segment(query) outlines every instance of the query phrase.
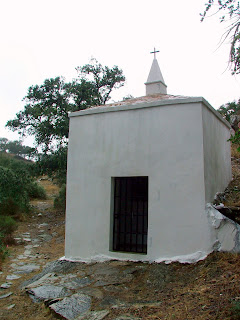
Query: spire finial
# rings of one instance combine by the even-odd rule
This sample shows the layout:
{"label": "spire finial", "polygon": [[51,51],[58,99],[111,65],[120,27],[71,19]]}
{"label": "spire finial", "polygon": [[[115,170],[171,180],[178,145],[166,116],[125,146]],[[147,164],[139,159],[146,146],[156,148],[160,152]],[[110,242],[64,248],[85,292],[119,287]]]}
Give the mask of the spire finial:
{"label": "spire finial", "polygon": [[154,51],[149,53],[153,54],[152,53],[154,54],[154,59],[156,59],[156,53],[160,52],[159,50],[158,52],[154,46]]}

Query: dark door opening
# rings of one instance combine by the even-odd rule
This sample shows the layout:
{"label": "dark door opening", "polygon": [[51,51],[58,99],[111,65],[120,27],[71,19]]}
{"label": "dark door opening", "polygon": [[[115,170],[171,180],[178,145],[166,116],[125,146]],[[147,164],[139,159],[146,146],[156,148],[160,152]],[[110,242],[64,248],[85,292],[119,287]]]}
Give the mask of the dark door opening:
{"label": "dark door opening", "polygon": [[113,250],[118,251],[142,253],[147,253],[147,241],[148,219],[148,177],[116,177],[114,180],[114,204],[113,237]]}

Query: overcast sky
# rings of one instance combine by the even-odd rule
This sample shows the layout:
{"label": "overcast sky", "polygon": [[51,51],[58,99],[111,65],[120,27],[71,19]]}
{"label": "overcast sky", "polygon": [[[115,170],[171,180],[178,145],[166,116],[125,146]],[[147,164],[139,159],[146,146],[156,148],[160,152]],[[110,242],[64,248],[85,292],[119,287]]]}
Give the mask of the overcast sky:
{"label": "overcast sky", "polygon": [[160,52],[157,57],[169,94],[193,96],[203,96],[216,109],[221,105],[229,101],[240,98],[240,76],[232,76],[228,69],[229,43],[226,42],[219,47],[222,35],[227,29],[227,24],[220,24],[218,18],[214,16],[201,23],[199,13],[204,11],[204,4],[207,0],[143,0],[123,0],[119,1],[109,0],[37,0],[10,0],[1,2],[0,11],[1,48],[0,53],[0,106],[1,110],[0,125],[0,137],[6,137],[10,139],[17,139],[17,135],[4,128],[7,120],[13,119],[16,113],[23,109],[24,105],[21,101],[26,94],[29,86],[42,83],[47,78],[62,76],[69,80],[76,76],[75,67],[88,63],[92,57],[96,58],[99,62],[110,67],[116,65],[122,69],[127,81],[124,87],[112,95],[113,100],[117,101],[128,94],[138,97],[145,94],[145,83],[150,69],[153,57],[150,53],[155,46]]}

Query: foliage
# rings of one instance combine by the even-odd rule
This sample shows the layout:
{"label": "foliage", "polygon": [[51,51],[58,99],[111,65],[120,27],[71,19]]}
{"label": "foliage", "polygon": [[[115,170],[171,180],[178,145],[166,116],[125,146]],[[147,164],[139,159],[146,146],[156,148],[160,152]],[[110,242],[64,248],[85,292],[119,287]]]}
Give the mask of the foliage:
{"label": "foliage", "polygon": [[26,183],[26,179],[22,179],[22,177],[18,176],[13,170],[6,168],[0,166],[0,215],[12,215],[18,213],[21,211],[27,212],[29,208],[29,201],[27,192],[24,183]]}
{"label": "foliage", "polygon": [[27,189],[28,195],[30,198],[39,199],[47,199],[47,195],[45,190],[40,184],[35,181],[34,181],[27,185]]}
{"label": "foliage", "polygon": [[7,150],[8,139],[6,138],[0,138],[0,151],[6,152]]}
{"label": "foliage", "polygon": [[217,14],[220,14],[220,22],[229,21],[230,23],[227,31],[224,36],[224,40],[230,38],[231,45],[230,50],[230,56],[229,61],[231,65],[232,74],[240,74],[240,4],[238,0],[209,0],[206,4],[205,10],[203,14],[201,14],[202,17],[201,22],[205,19],[210,9],[214,8],[216,3],[217,9]]}
{"label": "foliage", "polygon": [[228,139],[234,144],[237,145],[237,149],[239,153],[240,151],[240,130],[236,131],[238,132],[234,132],[236,133],[230,137],[232,138]]}
{"label": "foliage", "polygon": [[36,164],[36,171],[37,175],[43,175],[45,174],[56,179],[57,179],[59,185],[66,183],[67,158],[67,148],[66,146],[64,147],[60,147],[58,150],[54,151],[50,154],[40,154],[38,160]]}
{"label": "foliage", "polygon": [[36,149],[31,147],[22,145],[22,141],[20,140],[10,141],[6,138],[0,138],[0,152],[7,152],[21,157],[30,159],[33,158],[36,153]]}
{"label": "foliage", "polygon": [[122,101],[123,100],[124,101],[135,98],[130,94],[126,95],[128,96],[123,97]]}
{"label": "foliage", "polygon": [[4,234],[0,232],[0,260],[2,260],[3,261],[9,253],[7,248],[4,242]]}
{"label": "foliage", "polygon": [[121,88],[124,84],[125,78],[122,73],[116,65],[111,69],[106,66],[104,67],[94,59],[92,59],[90,64],[88,64],[82,67],[77,67],[76,69],[78,73],[80,81],[86,80],[87,76],[90,76],[90,80],[88,80],[91,85],[93,89],[94,95],[94,105],[103,105],[111,98],[110,95],[113,89]]}
{"label": "foliage", "polygon": [[0,260],[4,260],[9,253],[6,245],[7,241],[8,238],[8,241],[14,231],[16,230],[17,226],[16,222],[12,217],[6,216],[1,216],[0,214]]}
{"label": "foliage", "polygon": [[8,235],[12,233],[16,230],[17,226],[16,222],[12,217],[8,216],[0,216],[0,233],[4,235]]}
{"label": "foliage", "polygon": [[217,110],[225,119],[231,123],[232,127],[235,131],[234,135],[231,135],[231,138],[229,139],[232,143],[232,144],[236,145],[236,148],[239,153],[240,151],[240,131],[238,128],[238,122],[234,123],[231,120],[231,116],[236,115],[240,115],[240,99],[237,101],[229,102],[223,105]]}
{"label": "foliage", "polygon": [[230,122],[230,116],[232,115],[236,115],[240,113],[240,100],[239,98],[238,102],[232,101],[234,102],[229,102],[223,105],[217,110],[226,120]]}
{"label": "foliage", "polygon": [[104,67],[95,60],[91,60],[91,64],[76,68],[78,77],[71,82],[66,83],[64,78],[60,77],[46,79],[42,85],[31,86],[28,90],[27,94],[23,99],[25,106],[24,110],[17,113],[16,118],[7,122],[6,126],[12,130],[17,132],[23,136],[30,135],[34,136],[36,145],[42,148],[44,153],[58,149],[67,145],[69,123],[68,114],[73,111],[82,110],[95,105],[104,104],[110,99],[110,94],[113,89],[121,87],[125,80],[121,70],[115,66],[112,68]]}
{"label": "foliage", "polygon": [[34,162],[26,160],[20,157],[14,157],[10,154],[4,153],[5,152],[0,152],[0,166],[11,169],[12,170],[23,179],[27,179],[27,181],[31,179],[36,175],[35,164]]}
{"label": "foliage", "polygon": [[54,203],[54,207],[59,210],[65,212],[66,206],[66,184],[63,184],[61,188],[57,197],[55,198]]}
{"label": "foliage", "polygon": [[45,198],[46,196],[42,188],[35,183],[33,178],[34,174],[34,163],[24,160],[18,160],[8,154],[4,152],[0,152],[0,215],[12,215],[17,214],[21,212],[29,212],[29,197],[37,196],[38,197]]}

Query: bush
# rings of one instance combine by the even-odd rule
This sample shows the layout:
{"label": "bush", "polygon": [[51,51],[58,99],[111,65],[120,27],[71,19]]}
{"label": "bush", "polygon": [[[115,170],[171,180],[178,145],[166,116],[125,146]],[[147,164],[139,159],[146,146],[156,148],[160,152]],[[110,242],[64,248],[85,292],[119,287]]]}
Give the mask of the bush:
{"label": "bush", "polygon": [[63,184],[61,188],[57,197],[55,198],[54,203],[54,207],[59,210],[65,212],[66,206],[66,184]]}
{"label": "bush", "polygon": [[6,246],[3,240],[4,236],[0,231],[0,259],[3,261],[6,257],[8,255],[8,251]]}
{"label": "bush", "polygon": [[30,207],[29,204],[29,198],[35,198],[46,199],[46,193],[43,187],[42,187],[33,181],[34,169],[35,164],[26,160],[18,160],[10,155],[0,151],[0,215],[13,215],[24,212],[28,212]]}
{"label": "bush", "polygon": [[6,216],[0,216],[0,260],[4,260],[5,258],[8,254],[9,253],[7,248],[6,243],[10,240],[8,239],[12,239],[11,235],[16,228],[17,226],[16,222],[12,217]]}
{"label": "bush", "polygon": [[27,182],[27,178],[22,178],[24,177],[19,176],[10,169],[6,168],[0,166],[0,215],[11,215],[21,212],[19,211],[27,212],[29,209],[29,200],[25,185]]}
{"label": "bush", "polygon": [[11,235],[14,230],[16,230],[17,225],[15,220],[12,217],[8,216],[0,216],[0,234],[7,235]]}
{"label": "bush", "polygon": [[30,198],[41,199],[47,199],[47,197],[45,189],[39,184],[35,181],[36,182],[31,182],[27,187],[28,194]]}

